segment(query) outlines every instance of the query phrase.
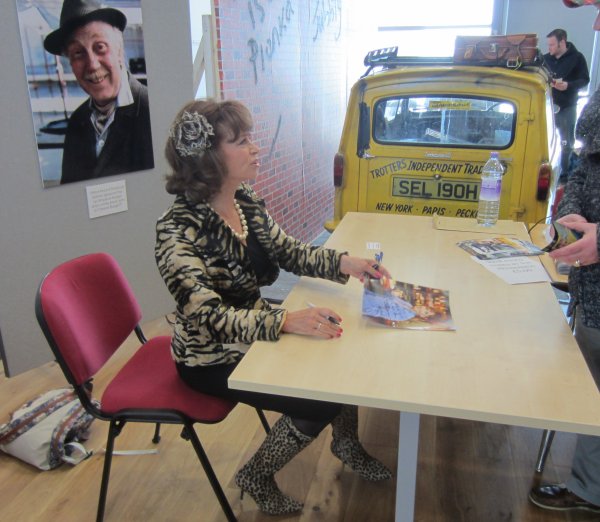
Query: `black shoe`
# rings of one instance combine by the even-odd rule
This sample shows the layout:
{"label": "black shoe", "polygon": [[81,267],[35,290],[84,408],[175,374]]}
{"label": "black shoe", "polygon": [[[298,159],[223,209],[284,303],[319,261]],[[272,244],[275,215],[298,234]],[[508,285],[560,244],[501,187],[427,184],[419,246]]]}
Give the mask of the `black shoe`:
{"label": "black shoe", "polygon": [[600,506],[595,505],[579,497],[567,489],[564,485],[558,484],[550,484],[534,488],[530,491],[529,496],[531,502],[540,507],[545,509],[565,511],[568,510],[582,510],[600,514]]}

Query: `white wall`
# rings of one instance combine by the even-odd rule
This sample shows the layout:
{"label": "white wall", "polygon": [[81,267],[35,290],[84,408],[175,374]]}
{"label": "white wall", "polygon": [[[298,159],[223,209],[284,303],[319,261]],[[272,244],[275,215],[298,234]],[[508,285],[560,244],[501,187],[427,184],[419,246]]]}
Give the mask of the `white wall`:
{"label": "white wall", "polygon": [[[189,0],[190,19],[192,56],[194,61],[199,48],[203,34],[202,19],[203,15],[212,15],[212,4],[211,0]],[[206,74],[203,74],[195,94],[196,99],[206,98],[207,94],[206,83]]]}
{"label": "white wall", "polygon": [[134,288],[146,318],[152,319],[173,310],[173,302],[157,271],[153,258],[154,226],[157,218],[169,205],[172,197],[165,192],[163,179],[167,169],[163,149],[170,122],[179,108],[193,97],[189,7],[187,0],[142,0],[142,6],[155,162],[155,170],[100,179],[104,181],[126,179],[129,211],[89,220],[84,186],[99,183],[77,183],[46,189],[42,188],[20,40],[15,2],[3,2],[0,30],[3,42],[0,48],[0,62],[3,73],[0,77],[0,155],[1,160],[0,203],[0,330],[10,374],[15,374],[53,359],[34,317],[34,296],[42,276],[60,262],[92,251],[107,251],[117,258]]}
{"label": "white wall", "polygon": [[212,13],[211,0],[188,0],[189,2],[191,36],[192,54],[194,57],[203,34],[202,27],[202,15],[209,15]]}

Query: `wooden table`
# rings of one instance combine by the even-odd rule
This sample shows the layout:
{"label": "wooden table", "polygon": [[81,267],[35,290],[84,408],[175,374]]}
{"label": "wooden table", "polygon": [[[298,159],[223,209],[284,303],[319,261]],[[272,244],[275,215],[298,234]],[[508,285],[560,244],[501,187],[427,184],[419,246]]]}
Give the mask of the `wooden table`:
{"label": "wooden table", "polygon": [[[426,217],[349,213],[343,220],[327,242],[327,246],[362,256],[373,256],[366,242],[378,242],[385,254],[384,263],[397,280],[449,290],[451,311],[457,328],[455,332],[399,330],[379,326],[361,315],[362,284],[354,278],[346,285],[302,277],[283,305],[290,310],[304,308],[307,301],[334,309],[344,318],[342,338],[328,341],[294,335],[284,335],[278,343],[260,342],[254,344],[230,378],[230,385],[235,388],[401,411],[395,520],[413,521],[420,413],[511,425],[600,435],[600,395],[563,316],[549,283],[509,285],[472,260],[456,243],[463,239],[482,237],[479,232],[435,229],[431,218]],[[498,226],[524,239],[529,238],[522,223],[503,222]],[[469,222],[461,220],[460,228]]]}

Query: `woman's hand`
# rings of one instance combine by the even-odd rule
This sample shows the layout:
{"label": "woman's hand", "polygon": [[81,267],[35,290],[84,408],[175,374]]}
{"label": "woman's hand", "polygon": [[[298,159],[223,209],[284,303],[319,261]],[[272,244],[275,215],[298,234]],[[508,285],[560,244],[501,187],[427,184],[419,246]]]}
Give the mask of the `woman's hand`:
{"label": "woman's hand", "polygon": [[[285,321],[282,328],[282,332],[320,337],[330,339],[341,336],[343,330],[339,324],[342,320],[340,316],[333,311],[327,308],[317,307],[313,307],[293,312],[287,312]],[[335,324],[331,319],[339,323]]]}
{"label": "woman's hand", "polygon": [[357,278],[362,282],[366,276],[369,276],[378,279],[382,277],[391,278],[390,274],[386,268],[382,265],[377,263],[375,259],[369,259],[356,257],[347,255],[343,255],[340,260],[340,272],[344,274]]}
{"label": "woman's hand", "polygon": [[582,216],[578,214],[569,214],[564,216],[557,220],[557,222],[568,227],[573,228],[568,224],[573,223],[587,223],[587,219]]}
{"label": "woman's hand", "polygon": [[572,214],[563,217],[558,221],[562,224],[574,230],[582,233],[583,237],[571,244],[553,251],[549,254],[551,258],[577,267],[589,265],[599,262],[598,254],[597,233],[598,224],[593,223],[589,223],[582,217],[578,215]]}

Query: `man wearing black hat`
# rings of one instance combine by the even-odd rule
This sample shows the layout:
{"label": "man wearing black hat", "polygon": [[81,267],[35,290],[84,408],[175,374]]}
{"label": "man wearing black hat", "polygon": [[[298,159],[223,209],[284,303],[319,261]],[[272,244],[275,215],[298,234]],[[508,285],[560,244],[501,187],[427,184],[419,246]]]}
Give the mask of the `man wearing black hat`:
{"label": "man wearing black hat", "polygon": [[130,75],[125,66],[123,34],[127,21],[125,15],[117,9],[104,8],[95,0],[65,0],[61,12],[59,28],[48,35],[44,41],[44,47],[49,53],[67,56],[78,84],[91,97],[70,115],[64,145],[61,184],[129,172],[154,168],[147,88]]}

